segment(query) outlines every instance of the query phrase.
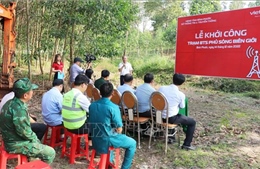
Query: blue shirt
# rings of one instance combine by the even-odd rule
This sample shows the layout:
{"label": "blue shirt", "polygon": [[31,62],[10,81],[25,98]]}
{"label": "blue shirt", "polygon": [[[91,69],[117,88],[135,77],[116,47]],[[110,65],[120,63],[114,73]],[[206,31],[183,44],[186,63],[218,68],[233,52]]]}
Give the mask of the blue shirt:
{"label": "blue shirt", "polygon": [[115,128],[118,128],[123,126],[121,115],[121,113],[118,106],[116,105],[107,98],[102,98],[92,103],[89,108],[89,117],[88,122],[90,125],[90,132],[92,136],[92,144],[95,150],[100,153],[106,153],[108,152],[108,148],[111,144],[111,141],[115,136],[120,135],[122,135],[115,132]]}
{"label": "blue shirt", "polygon": [[126,91],[129,91],[133,93],[134,95],[136,91],[129,85],[128,84],[124,84],[118,87],[118,91],[122,94]]}
{"label": "blue shirt", "polygon": [[142,113],[150,110],[150,98],[151,94],[156,90],[148,83],[145,83],[137,87],[136,91],[136,95],[138,102],[138,109],[139,113]]}
{"label": "blue shirt", "polygon": [[76,76],[82,73],[84,73],[85,70],[83,69],[75,63],[71,66],[70,71],[70,81],[71,83],[75,81]]}
{"label": "blue shirt", "polygon": [[43,118],[45,122],[46,123],[51,126],[56,126],[62,124],[62,118],[61,114],[63,97],[60,91],[55,87],[54,87],[48,91],[43,95],[42,102],[42,112]]}

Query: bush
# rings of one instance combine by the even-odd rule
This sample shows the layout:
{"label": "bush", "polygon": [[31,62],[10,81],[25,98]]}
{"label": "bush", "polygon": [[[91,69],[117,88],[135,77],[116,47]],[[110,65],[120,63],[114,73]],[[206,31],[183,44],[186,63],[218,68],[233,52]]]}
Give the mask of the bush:
{"label": "bush", "polygon": [[143,79],[143,77],[147,72],[152,73],[154,74],[156,83],[158,83],[162,85],[171,83],[172,76],[174,71],[174,60],[166,56],[153,56],[151,57],[135,58],[130,61],[132,63],[134,71],[134,74],[139,78]]}
{"label": "bush", "polygon": [[208,78],[202,77],[197,80],[190,83],[193,84],[191,85],[198,87],[206,89],[210,89],[215,90],[232,93],[255,92],[256,92],[260,91],[260,82],[258,81],[243,80],[235,79],[228,79],[212,78]]}

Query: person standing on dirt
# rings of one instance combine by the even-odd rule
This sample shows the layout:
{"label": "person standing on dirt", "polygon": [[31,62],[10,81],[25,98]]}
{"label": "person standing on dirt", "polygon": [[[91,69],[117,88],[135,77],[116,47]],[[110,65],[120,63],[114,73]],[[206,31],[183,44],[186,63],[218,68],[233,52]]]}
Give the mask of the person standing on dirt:
{"label": "person standing on dirt", "polygon": [[[64,65],[62,61],[62,58],[60,54],[56,54],[55,57],[54,61],[52,65],[52,72],[56,73],[54,75],[54,79],[52,80],[58,79],[62,79],[63,81],[65,77],[64,70]],[[61,92],[62,93],[64,93],[64,85]]]}
{"label": "person standing on dirt", "polygon": [[81,58],[77,57],[75,58],[74,59],[74,63],[70,68],[70,86],[72,87],[76,77],[80,74],[85,74],[85,70],[91,67],[91,62],[88,62],[86,69],[84,70],[85,69],[81,68],[81,63],[84,62]]}
{"label": "person standing on dirt", "polygon": [[100,86],[105,83],[109,81],[109,77],[110,73],[109,71],[105,69],[106,70],[102,70],[101,73],[101,77],[95,81],[94,86],[100,90]]}
{"label": "person standing on dirt", "polygon": [[56,73],[54,75],[54,79],[52,80],[59,79],[64,79],[64,65],[62,61],[61,55],[60,54],[56,54],[55,57],[54,61],[52,65],[52,72]]}
{"label": "person standing on dirt", "polygon": [[90,102],[87,97],[83,94],[86,90],[89,82],[89,78],[83,74],[79,74],[75,79],[74,86],[70,91],[64,94],[63,102],[62,103],[62,112],[63,124],[66,129],[71,132],[75,134],[87,134],[88,132],[87,118],[88,116]]}
{"label": "person standing on dirt", "polygon": [[[172,124],[176,124],[187,125],[186,137],[182,146],[180,147],[183,149],[191,150],[195,150],[195,147],[191,145],[192,140],[195,129],[196,121],[192,118],[179,114],[178,113],[180,108],[184,108],[185,106],[185,94],[179,90],[178,86],[182,85],[185,81],[185,76],[181,74],[175,73],[173,76],[173,84],[172,84],[168,86],[164,86],[160,87],[158,91],[164,94],[168,102],[169,109],[168,122]],[[162,116],[164,120],[165,123],[166,121],[166,111],[162,112]]]}
{"label": "person standing on dirt", "polygon": [[133,70],[132,66],[128,61],[127,63],[127,59],[128,59],[126,55],[125,54],[122,58],[122,61],[119,65],[118,70],[120,73],[120,85],[123,85],[124,83],[124,77],[127,73],[128,74],[132,75]]}
{"label": "person standing on dirt", "polygon": [[50,126],[57,126],[62,125],[62,118],[61,114],[62,106],[63,96],[61,93],[61,92],[63,88],[63,80],[61,79],[55,79],[53,82],[53,87],[43,95],[41,104],[42,108],[42,114],[44,122]]}
{"label": "person standing on dirt", "polygon": [[31,127],[29,114],[27,108],[27,102],[32,99],[33,93],[33,89],[39,88],[36,84],[32,84],[28,78],[23,78],[16,81],[13,86],[13,89],[15,96],[14,98],[6,102],[1,111],[0,118],[0,128],[2,135],[4,143],[5,148],[7,152],[12,153],[23,154],[29,157],[38,158],[48,163],[52,163],[55,157],[55,151],[52,147],[45,145],[41,144],[40,140],[37,138],[36,134],[32,131]]}
{"label": "person standing on dirt", "polygon": [[[108,153],[109,146],[113,146],[115,148],[125,148],[125,154],[121,169],[130,169],[132,162],[136,149],[136,142],[133,138],[129,137],[122,133],[122,129],[123,125],[120,111],[119,107],[110,100],[112,96],[113,91],[113,87],[112,83],[108,82],[101,85],[100,89],[100,93],[102,98],[92,103],[89,108],[89,117],[90,131],[92,135],[92,144],[94,149],[99,153],[104,154]],[[111,160],[114,158],[110,158]]]}
{"label": "person standing on dirt", "polygon": [[153,80],[154,82],[154,78],[153,74],[149,73],[148,73],[144,75],[144,84],[141,85],[137,87],[136,91],[136,95],[138,102],[138,106],[139,116],[142,117],[149,117],[150,119],[151,115],[150,108],[150,104],[149,100],[151,95],[154,91],[156,91],[152,86]]}

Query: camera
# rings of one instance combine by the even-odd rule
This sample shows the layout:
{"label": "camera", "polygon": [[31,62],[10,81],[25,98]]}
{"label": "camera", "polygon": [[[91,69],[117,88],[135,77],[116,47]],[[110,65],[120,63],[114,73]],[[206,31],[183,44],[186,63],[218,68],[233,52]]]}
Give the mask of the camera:
{"label": "camera", "polygon": [[85,60],[88,64],[89,63],[92,61],[96,60],[96,57],[94,55],[90,54],[86,54],[85,56]]}

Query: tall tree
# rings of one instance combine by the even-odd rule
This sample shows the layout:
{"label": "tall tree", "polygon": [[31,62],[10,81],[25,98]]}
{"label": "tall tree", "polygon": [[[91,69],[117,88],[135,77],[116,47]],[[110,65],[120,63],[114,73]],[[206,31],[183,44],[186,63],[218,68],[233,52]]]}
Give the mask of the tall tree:
{"label": "tall tree", "polygon": [[234,0],[230,3],[229,8],[230,10],[239,9],[243,8],[245,6],[245,2],[244,1],[236,0],[234,2]]}
{"label": "tall tree", "polygon": [[253,7],[260,6],[260,0],[256,0],[255,2],[249,2],[248,7]]}
{"label": "tall tree", "polygon": [[190,15],[202,14],[207,13],[219,11],[221,11],[221,5],[219,0],[191,0],[190,4],[190,8],[189,11]]}

